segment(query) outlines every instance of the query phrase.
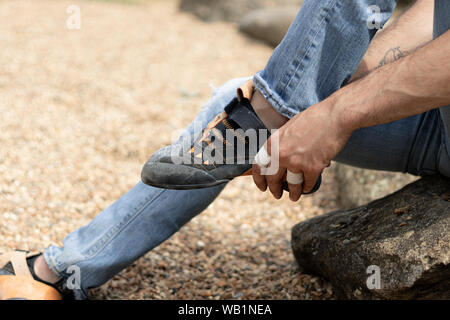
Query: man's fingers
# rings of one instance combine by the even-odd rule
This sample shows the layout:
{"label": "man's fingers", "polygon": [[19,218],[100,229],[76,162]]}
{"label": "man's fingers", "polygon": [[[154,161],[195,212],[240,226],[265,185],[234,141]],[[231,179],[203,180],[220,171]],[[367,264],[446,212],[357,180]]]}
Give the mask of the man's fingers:
{"label": "man's fingers", "polygon": [[290,183],[288,184],[289,188],[289,197],[291,201],[296,202],[300,199],[302,192],[302,188],[303,188],[302,184],[290,184]]}
{"label": "man's fingers", "polygon": [[298,201],[301,195],[303,187],[303,182],[304,180],[303,173],[299,172],[293,172],[289,170],[287,170],[286,175],[286,180],[288,183],[290,200],[295,202]]}
{"label": "man's fingers", "polygon": [[281,168],[280,168],[277,174],[271,175],[266,175],[266,180],[270,191],[276,199],[280,199],[281,198],[283,193],[282,184],[283,178],[285,175],[286,170]]}
{"label": "man's fingers", "polygon": [[313,172],[309,171],[311,172],[304,172],[304,179],[303,190],[306,194],[307,193],[311,192],[315,185],[319,177],[320,173],[321,172]]}
{"label": "man's fingers", "polygon": [[257,164],[253,164],[252,168],[252,172],[253,180],[257,187],[263,192],[267,190],[267,184],[265,176],[261,175],[261,171],[259,166]]}
{"label": "man's fingers", "polygon": [[272,194],[277,200],[280,199],[281,199],[283,193],[282,184],[281,182],[276,182],[272,181],[271,183],[268,183],[269,189]]}

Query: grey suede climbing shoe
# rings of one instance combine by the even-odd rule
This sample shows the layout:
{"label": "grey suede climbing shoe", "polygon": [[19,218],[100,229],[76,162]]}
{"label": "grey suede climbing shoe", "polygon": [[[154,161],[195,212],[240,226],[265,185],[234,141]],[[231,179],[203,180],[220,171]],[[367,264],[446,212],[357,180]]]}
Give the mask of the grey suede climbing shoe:
{"label": "grey suede climbing shoe", "polygon": [[[256,114],[250,102],[253,91],[253,84],[250,82],[238,89],[237,96],[226,106],[224,112],[215,117],[207,126],[195,141],[187,141],[169,147],[170,151],[163,154],[156,154],[147,161],[142,170],[141,177],[144,183],[154,187],[183,190],[205,188],[227,183],[237,176],[250,175],[253,161],[258,151],[264,144],[270,135],[270,131],[265,126]],[[315,187],[311,193],[316,191],[320,187],[321,179],[319,179]],[[283,184],[283,190],[288,190],[287,182]]]}

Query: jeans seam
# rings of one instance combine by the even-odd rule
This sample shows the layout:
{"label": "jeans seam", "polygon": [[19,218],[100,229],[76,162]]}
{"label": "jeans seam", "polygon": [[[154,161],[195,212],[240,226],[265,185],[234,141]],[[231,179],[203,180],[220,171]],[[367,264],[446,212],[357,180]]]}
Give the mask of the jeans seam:
{"label": "jeans seam", "polygon": [[[332,66],[334,66],[336,61],[339,57],[339,53],[342,51],[342,47],[341,46],[339,52],[336,53],[334,58],[332,62],[330,63],[328,71],[327,71],[325,76],[322,77],[322,81],[321,82],[317,84],[317,86],[319,90],[317,91],[321,92],[321,90],[320,90],[328,78],[328,76],[330,73],[332,69]],[[336,0],[335,6],[330,9],[330,12],[335,11],[335,9],[341,4],[337,1]],[[343,31],[349,27],[347,26],[349,25],[345,24],[344,25]],[[340,84],[340,88],[342,85],[343,84]],[[327,18],[326,16],[325,19]]]}
{"label": "jeans seam", "polygon": [[437,115],[439,120],[438,123],[438,129],[439,127],[441,141],[438,154],[436,160],[436,168],[440,174],[440,170],[442,161],[442,152],[443,154],[444,152],[448,159],[449,157],[447,148],[446,135],[447,137],[444,121],[441,116],[439,109],[438,108]]}
{"label": "jeans seam", "polygon": [[[290,77],[290,78],[286,84],[283,89],[283,91],[287,91],[288,87],[294,78],[297,73],[298,75],[300,67],[304,65],[303,62],[305,61],[306,57],[310,55],[310,49],[314,46],[314,42],[320,32],[321,28],[316,28],[317,30],[314,35],[311,39],[310,43],[304,55],[300,59],[296,59],[292,62],[292,66],[294,66],[294,71]],[[331,4],[330,3],[330,7],[326,6],[327,7],[323,8],[326,14],[322,17],[319,24],[322,24],[327,17],[328,17],[331,10],[332,8],[333,10],[336,5],[338,0],[334,0],[330,0],[331,3],[334,1],[334,4]],[[301,80],[299,84],[303,83],[302,82]],[[310,30],[312,29],[314,30],[313,26]]]}
{"label": "jeans seam", "polygon": [[[117,230],[113,232],[110,236],[103,237],[96,242],[86,253],[83,260],[88,260],[94,257],[105,248],[107,244],[113,240],[126,226],[138,216],[142,213],[145,208],[159,198],[166,190],[161,190],[158,194],[150,199],[145,201],[143,205],[136,211],[131,215],[125,217],[116,227]],[[106,236],[110,232],[114,227],[106,232]],[[99,242],[102,243],[96,248]],[[95,249],[92,249],[93,246]]]}

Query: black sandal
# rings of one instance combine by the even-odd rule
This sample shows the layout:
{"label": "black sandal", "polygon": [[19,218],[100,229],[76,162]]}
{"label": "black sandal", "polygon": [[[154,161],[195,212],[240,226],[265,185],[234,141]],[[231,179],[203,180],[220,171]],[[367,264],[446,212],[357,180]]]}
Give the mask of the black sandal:
{"label": "black sandal", "polygon": [[54,285],[38,279],[34,272],[32,267],[36,258],[42,253],[31,253],[18,250],[1,254],[0,252],[0,300],[61,300],[67,298],[68,295],[61,290],[63,279]]}

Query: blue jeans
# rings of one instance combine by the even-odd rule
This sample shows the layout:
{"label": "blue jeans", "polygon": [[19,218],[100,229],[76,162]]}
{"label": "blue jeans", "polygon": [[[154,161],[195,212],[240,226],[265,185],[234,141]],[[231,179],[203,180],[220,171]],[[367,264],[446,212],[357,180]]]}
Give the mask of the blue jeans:
{"label": "blue jeans", "polygon": [[[290,117],[325,98],[345,84],[355,71],[375,32],[367,28],[367,7],[375,2],[380,6],[382,19],[386,21],[394,10],[395,1],[305,0],[303,6],[283,41],[274,52],[265,69],[255,75],[254,80],[256,87],[281,114]],[[58,275],[64,278],[69,277],[68,268],[75,265],[79,267],[81,289],[75,290],[76,298],[86,298],[88,288],[100,286],[134,261],[167,239],[208,206],[219,194],[224,186],[188,191],[167,190],[151,187],[139,182],[136,186],[100,214],[87,225],[69,234],[64,240],[62,247],[52,246],[45,250],[44,256],[51,269]],[[423,114],[386,124],[359,130],[354,133],[345,147],[335,160],[363,168],[404,172],[420,175],[440,173],[450,177],[450,159],[448,153],[448,132],[446,128],[450,125],[450,118],[445,118],[438,109]],[[205,125],[217,115],[236,94],[236,89],[249,79],[233,79],[217,90],[195,119]],[[182,135],[192,134],[194,127],[192,123]],[[170,147],[166,147],[157,152],[168,152]],[[444,17],[449,17],[450,10],[446,5],[447,13]]]}

